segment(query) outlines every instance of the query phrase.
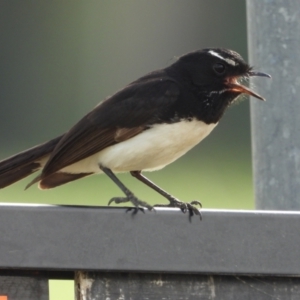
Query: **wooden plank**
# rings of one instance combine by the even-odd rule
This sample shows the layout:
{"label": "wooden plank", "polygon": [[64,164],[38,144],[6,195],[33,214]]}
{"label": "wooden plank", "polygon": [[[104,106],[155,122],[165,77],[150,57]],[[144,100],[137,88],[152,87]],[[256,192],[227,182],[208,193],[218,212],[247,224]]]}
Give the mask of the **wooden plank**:
{"label": "wooden plank", "polygon": [[6,276],[0,276],[0,300],[49,300],[48,280],[44,278],[30,277]]}
{"label": "wooden plank", "polygon": [[172,300],[176,299],[191,300],[206,300],[211,299],[218,300],[231,300],[235,299],[260,300],[273,299],[271,300],[288,299],[293,300],[300,299],[300,278],[260,277],[234,276],[216,276],[188,274],[184,275],[172,274],[104,273],[94,273],[78,272],[76,280],[76,300],[83,300],[101,299],[144,300]]}

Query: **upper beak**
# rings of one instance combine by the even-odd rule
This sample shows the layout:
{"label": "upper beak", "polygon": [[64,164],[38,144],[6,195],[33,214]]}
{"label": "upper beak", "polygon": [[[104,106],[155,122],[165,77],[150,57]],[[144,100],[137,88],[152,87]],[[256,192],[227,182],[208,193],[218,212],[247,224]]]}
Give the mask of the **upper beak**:
{"label": "upper beak", "polygon": [[258,76],[263,77],[272,78],[271,75],[270,75],[266,73],[261,72],[249,71],[248,74],[248,76],[252,77],[253,76]]}
{"label": "upper beak", "polygon": [[[231,88],[232,91],[235,91],[241,93],[247,94],[251,96],[255,97],[263,101],[265,101],[265,99],[261,96],[250,89],[238,83],[236,79],[231,79],[227,84],[227,86]],[[257,76],[270,78],[272,77],[268,74],[260,72],[250,71],[249,71],[247,75],[250,77],[255,76]]]}

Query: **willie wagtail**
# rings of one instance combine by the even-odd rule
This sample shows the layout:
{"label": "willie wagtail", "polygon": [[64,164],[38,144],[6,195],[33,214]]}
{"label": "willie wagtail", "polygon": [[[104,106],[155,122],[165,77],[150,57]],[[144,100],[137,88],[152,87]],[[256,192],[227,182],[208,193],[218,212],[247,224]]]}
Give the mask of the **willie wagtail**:
{"label": "willie wagtail", "polygon": [[271,77],[267,74],[254,71],[242,58],[239,54],[231,50],[215,48],[209,48],[188,53],[182,56],[174,63],[166,68],[154,71],[138,79],[102,102],[85,116],[66,133],[54,139],[13,156],[0,162],[0,188],[3,188],[37,171],[42,171],[26,188],[37,182],[40,189],[49,189],[92,174],[104,173],[121,189],[125,197],[113,197],[108,203],[122,203],[131,202],[136,210],[145,208],[152,209],[151,205],[139,199],[116,177],[115,173],[122,172],[127,172],[156,191],[168,200],[170,204],[154,206],[178,207],[184,212],[188,211],[191,217],[194,214],[201,215],[195,205],[200,204],[197,200],[186,204],[172,196],[145,177],[141,172],[157,170],[173,162],[203,140],[214,128],[218,123],[226,108],[242,94],[247,94],[262,100],[265,99],[239,82],[253,76]]}

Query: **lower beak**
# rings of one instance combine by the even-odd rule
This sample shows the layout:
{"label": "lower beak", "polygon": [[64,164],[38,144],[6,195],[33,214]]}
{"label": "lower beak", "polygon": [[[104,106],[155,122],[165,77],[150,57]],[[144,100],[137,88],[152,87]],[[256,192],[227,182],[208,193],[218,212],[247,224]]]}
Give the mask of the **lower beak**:
{"label": "lower beak", "polygon": [[[233,81],[229,81],[227,84],[227,85],[230,89],[232,91],[240,93],[247,94],[251,96],[255,97],[263,101],[265,101],[265,99],[261,96],[250,89],[240,84],[235,80]],[[257,76],[271,78],[271,76],[270,75],[265,73],[259,72],[250,71],[248,74],[249,77]]]}

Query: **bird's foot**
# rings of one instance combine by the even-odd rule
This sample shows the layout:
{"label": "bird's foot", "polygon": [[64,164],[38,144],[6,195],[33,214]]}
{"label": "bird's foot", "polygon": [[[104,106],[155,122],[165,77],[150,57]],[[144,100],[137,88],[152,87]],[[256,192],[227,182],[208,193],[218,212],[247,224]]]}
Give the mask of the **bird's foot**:
{"label": "bird's foot", "polygon": [[132,194],[125,197],[113,197],[108,203],[109,206],[112,203],[118,204],[123,203],[131,202],[134,206],[135,207],[130,207],[125,211],[133,211],[132,214],[136,214],[139,211],[143,211],[141,212],[145,213],[145,208],[146,208],[151,211],[152,210],[154,210],[153,206],[149,205],[147,202],[139,200],[139,199]]}
{"label": "bird's foot", "polygon": [[[187,202],[183,202],[173,197],[171,197],[167,199],[171,202],[168,204],[157,204],[153,206],[156,207],[171,207],[180,208],[180,210],[184,213],[189,212],[189,215],[190,221],[192,216],[197,215],[199,216],[200,220],[202,220],[202,216],[200,210],[202,208],[202,204],[198,201],[196,200],[189,203]],[[197,205],[201,208],[199,210],[195,205]]]}

